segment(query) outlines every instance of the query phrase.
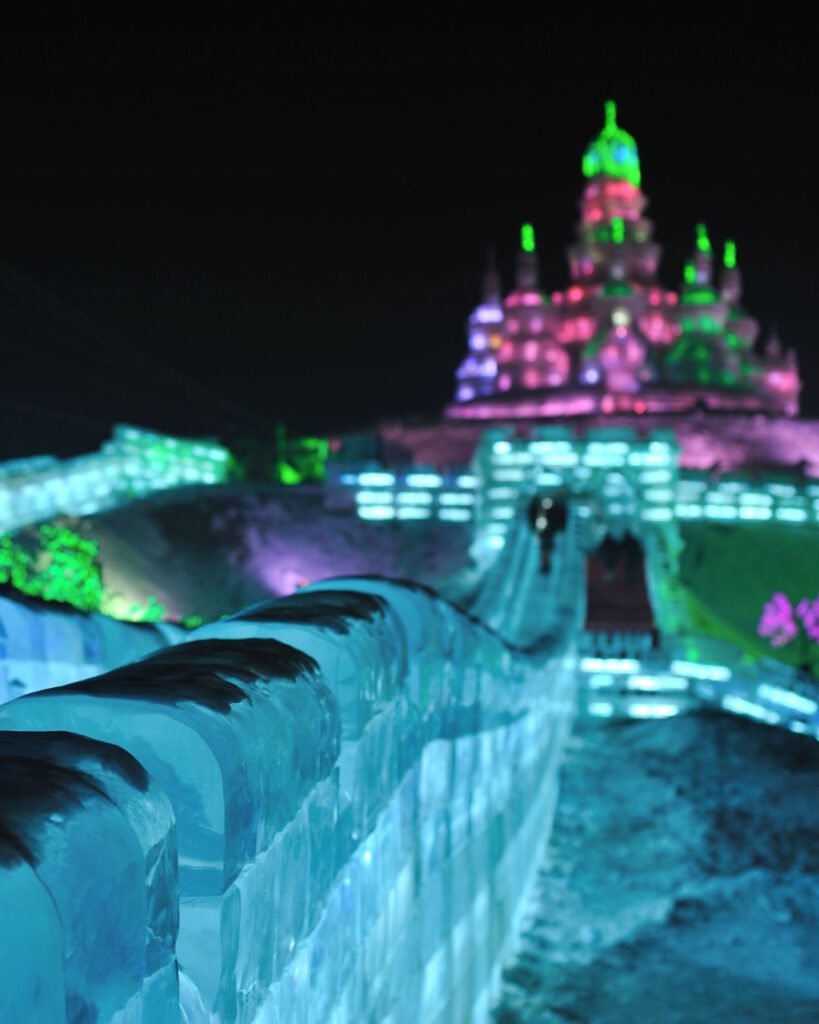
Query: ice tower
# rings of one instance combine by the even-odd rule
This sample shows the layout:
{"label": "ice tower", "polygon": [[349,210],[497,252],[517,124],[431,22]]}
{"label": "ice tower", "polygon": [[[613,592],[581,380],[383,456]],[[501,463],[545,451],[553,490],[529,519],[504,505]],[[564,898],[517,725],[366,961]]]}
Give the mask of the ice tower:
{"label": "ice tower", "polygon": [[796,416],[801,385],[794,352],[783,352],[777,339],[761,352],[755,350],[760,326],[742,307],[742,285],[735,242],[726,241],[718,282],[711,240],[704,224],[697,225],[692,256],[685,266],[679,291],[668,290],[657,278],[662,248],[653,240],[654,226],[647,216],[638,149],[634,138],[618,125],[615,103],[606,102],[604,127],[584,152],[582,169],[586,182],[579,204],[580,216],[575,239],[568,249],[570,285],[547,296],[541,291],[533,227],[523,225],[514,289],[501,302],[498,278],[493,265],[483,302],[468,320],[470,353],[457,370],[456,402],[447,410],[448,417],[482,419],[620,413],[680,413],[697,407]]}

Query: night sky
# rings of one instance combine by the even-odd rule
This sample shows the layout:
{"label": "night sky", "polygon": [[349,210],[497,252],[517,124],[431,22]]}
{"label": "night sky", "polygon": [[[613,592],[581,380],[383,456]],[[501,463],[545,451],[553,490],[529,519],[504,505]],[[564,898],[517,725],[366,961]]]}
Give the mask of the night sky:
{"label": "night sky", "polygon": [[476,33],[451,20],[420,36],[397,26],[366,37],[357,29],[325,26],[323,34],[262,30],[243,35],[7,37],[0,76],[3,88],[0,211],[0,328],[3,350],[1,459],[43,452],[66,455],[95,448],[117,420],[172,432],[220,435],[267,434],[281,420],[295,433],[361,428],[384,416],[434,413],[452,396],[454,370],[465,349],[464,318],[478,299],[485,248],[495,243],[509,285],[519,223],[530,219],[536,227],[545,288],[566,284],[564,249],[571,239],[581,184],[580,154],[602,125],[604,99],[618,101],[620,123],[638,139],[650,215],[665,249],[662,276],[676,287],[697,219],[707,221],[714,242],[736,238],[748,309],[798,350],[806,379],[802,410],[819,416],[819,361],[815,336],[819,313],[819,213],[815,127],[818,87],[811,47],[712,30],[709,42],[615,31],[581,35],[561,29]]}

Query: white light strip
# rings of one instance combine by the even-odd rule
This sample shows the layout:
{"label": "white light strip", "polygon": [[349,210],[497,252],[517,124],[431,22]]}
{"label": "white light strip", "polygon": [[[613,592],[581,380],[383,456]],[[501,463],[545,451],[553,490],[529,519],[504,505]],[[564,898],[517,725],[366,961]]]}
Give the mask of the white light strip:
{"label": "white light strip", "polygon": [[670,666],[671,672],[676,675],[682,675],[691,678],[710,680],[721,682],[727,681],[731,678],[732,672],[728,667],[724,666],[704,664],[680,660],[673,660]]}
{"label": "white light strip", "polygon": [[819,707],[816,701],[788,690],[762,683],[757,689],[757,697],[787,707],[806,715],[814,715]]}

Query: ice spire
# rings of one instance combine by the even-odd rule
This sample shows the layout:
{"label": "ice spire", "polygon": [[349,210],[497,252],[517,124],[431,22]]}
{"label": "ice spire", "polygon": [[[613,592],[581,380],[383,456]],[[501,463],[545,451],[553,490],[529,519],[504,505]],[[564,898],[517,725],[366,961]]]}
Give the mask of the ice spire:
{"label": "ice spire", "polygon": [[705,223],[698,223],[695,229],[696,233],[695,250],[692,263],[695,269],[695,283],[699,285],[711,285],[713,276],[713,256],[712,247]]}
{"label": "ice spire", "polygon": [[494,246],[490,246],[487,251],[487,258],[483,281],[482,303],[487,304],[496,304],[500,302],[502,294],[502,290],[499,272],[498,273],[496,254]]}
{"label": "ice spire", "polygon": [[764,351],[767,358],[771,360],[779,360],[782,356],[782,345],[777,325],[774,323],[771,327],[771,329],[765,343]]}
{"label": "ice spire", "polygon": [[524,223],[521,228],[520,241],[520,249],[518,255],[516,274],[516,289],[521,290],[537,290],[539,286],[539,268],[536,249],[534,228],[531,223]]}
{"label": "ice spire", "polygon": [[726,240],[724,245],[723,264],[721,279],[721,291],[723,300],[733,307],[738,305],[742,296],[742,281],[741,274],[737,261],[736,244],[731,240]]}

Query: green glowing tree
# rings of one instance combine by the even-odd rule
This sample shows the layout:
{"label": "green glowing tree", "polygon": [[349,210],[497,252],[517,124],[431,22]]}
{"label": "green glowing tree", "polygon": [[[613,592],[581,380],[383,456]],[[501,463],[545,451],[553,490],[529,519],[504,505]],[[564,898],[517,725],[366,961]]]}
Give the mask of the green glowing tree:
{"label": "green glowing tree", "polygon": [[68,604],[84,612],[99,610],[103,591],[98,545],[94,541],[86,539],[68,528],[49,523],[17,536],[7,535],[0,536],[0,583],[8,584],[27,596]]}

